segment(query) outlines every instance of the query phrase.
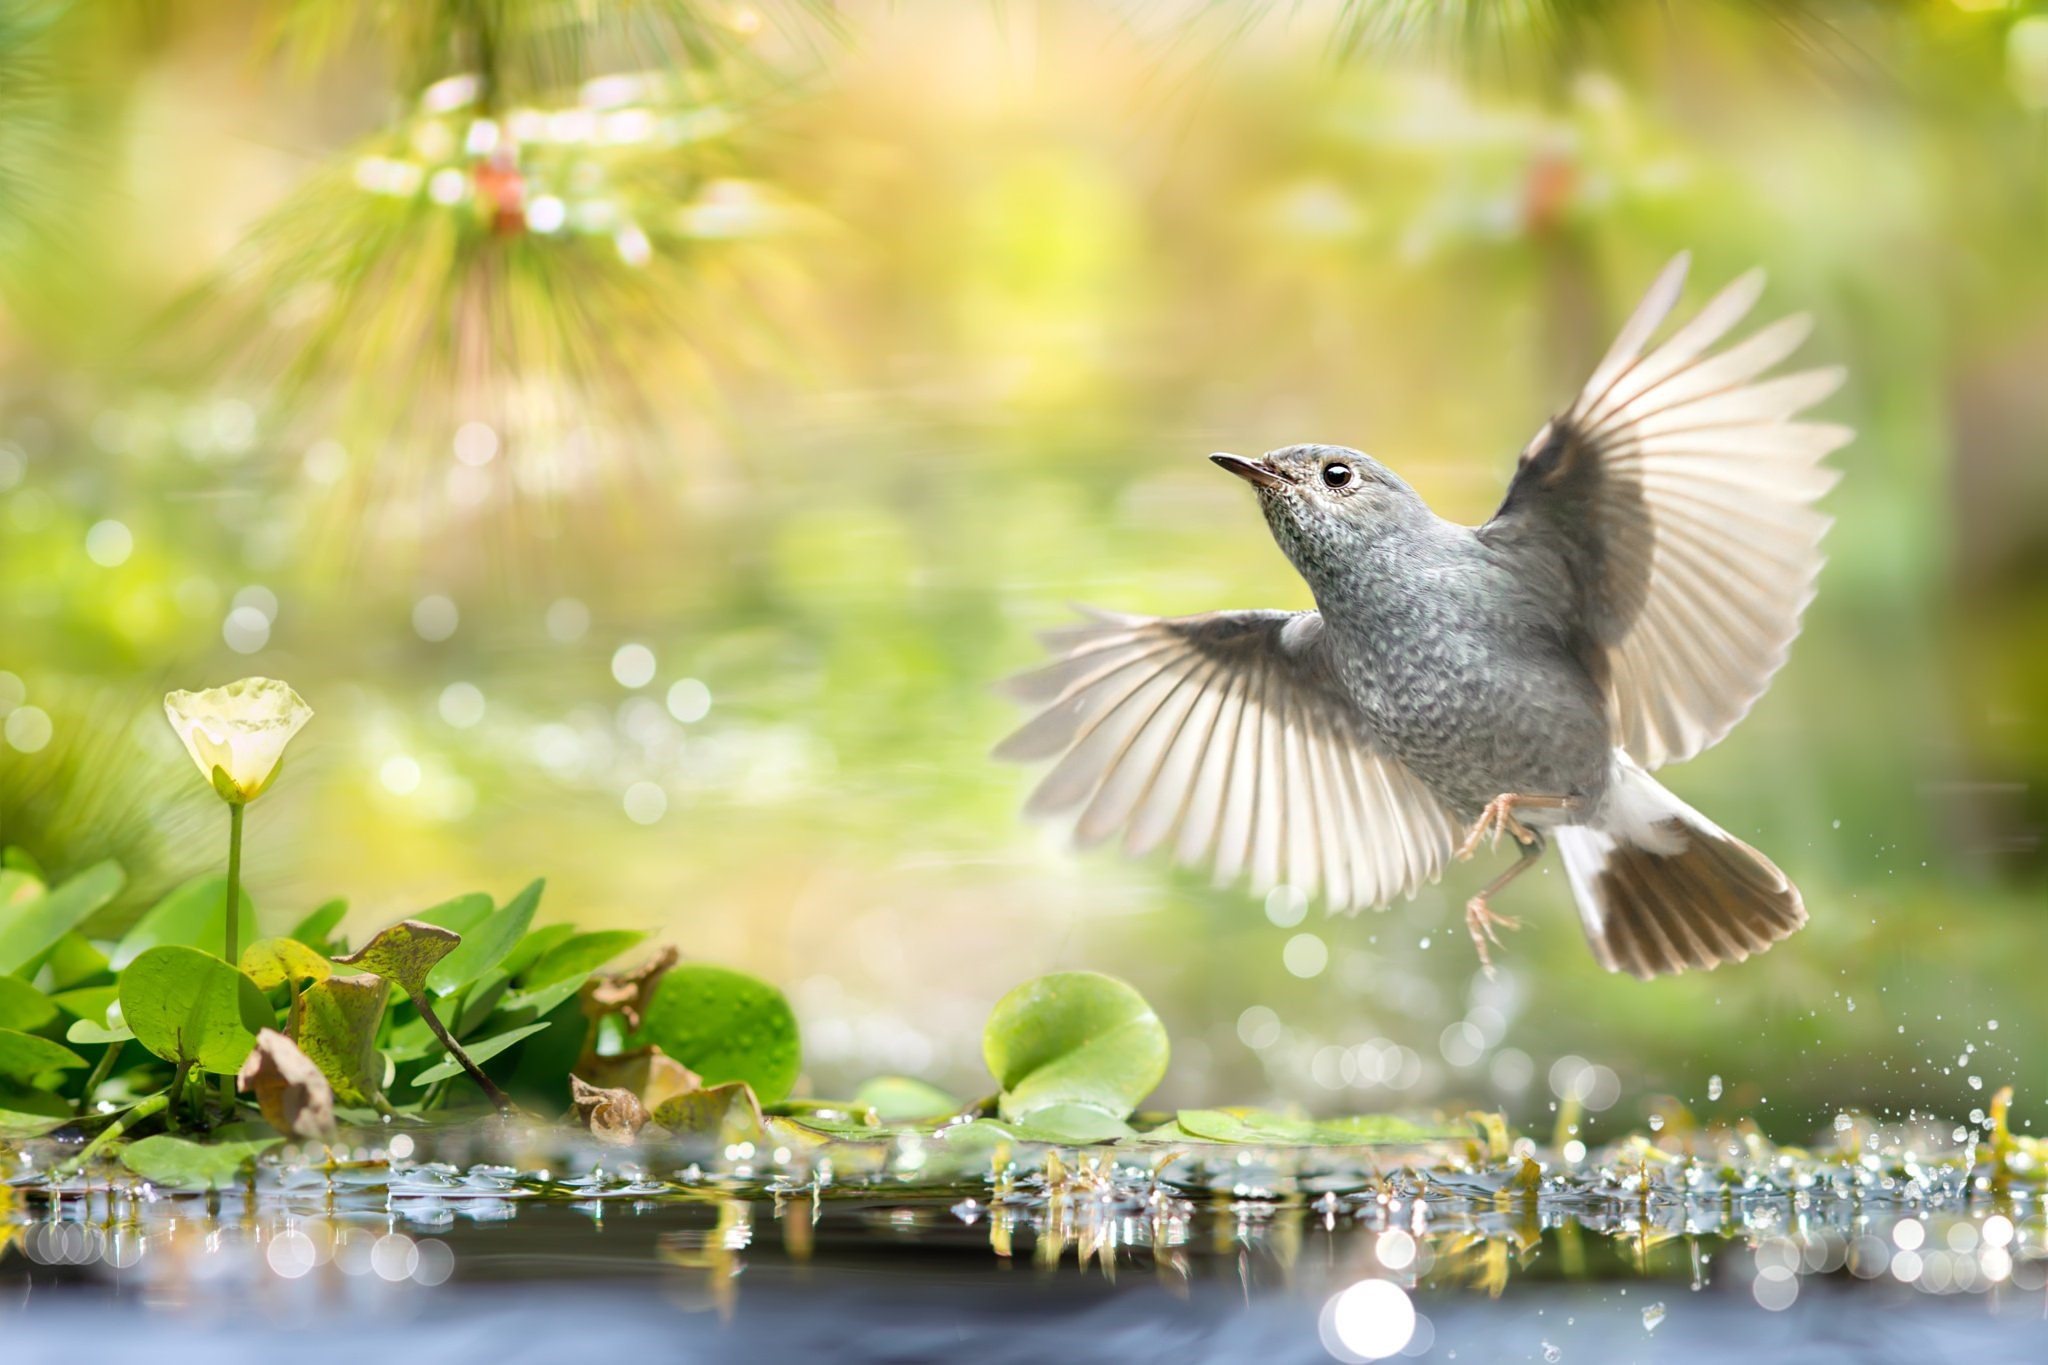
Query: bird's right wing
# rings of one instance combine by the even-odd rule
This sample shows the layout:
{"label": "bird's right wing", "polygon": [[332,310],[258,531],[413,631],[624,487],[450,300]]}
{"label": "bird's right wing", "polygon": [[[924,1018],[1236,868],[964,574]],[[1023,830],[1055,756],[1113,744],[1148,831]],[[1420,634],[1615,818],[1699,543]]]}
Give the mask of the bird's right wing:
{"label": "bird's right wing", "polygon": [[1806,317],[1785,318],[1724,349],[1713,349],[1754,304],[1762,289],[1762,273],[1752,271],[1726,288],[1659,345],[1648,344],[1678,299],[1688,263],[1682,254],[1661,274],[1569,409],[1545,426],[1528,446],[1500,511],[1477,534],[1497,548],[1544,546],[1569,565],[1596,672],[1604,684],[1617,743],[1647,769],[1689,757],[1717,741],[1748,711],[1785,659],[1823,560],[1818,546],[1830,520],[1812,506],[1838,476],[1820,462],[1852,436],[1846,427],[1795,419],[1842,382],[1838,367],[1762,377],[1797,348],[1809,329]]}
{"label": "bird's right wing", "polygon": [[1320,889],[1333,910],[1382,905],[1440,875],[1454,838],[1454,821],[1428,789],[1399,760],[1377,748],[1328,670],[1321,617],[1316,612],[1240,611],[1176,618],[1101,615],[1046,637],[1058,659],[1011,681],[1011,693],[1042,710],[995,751],[1003,759],[1060,759],[1031,796],[1027,812],[1045,816],[1080,810],[1075,835],[1086,846],[1122,832],[1125,851],[1139,855],[1171,841],[1179,863],[1209,863],[1220,885],[1247,873],[1260,893],[1284,882],[1309,897]]}

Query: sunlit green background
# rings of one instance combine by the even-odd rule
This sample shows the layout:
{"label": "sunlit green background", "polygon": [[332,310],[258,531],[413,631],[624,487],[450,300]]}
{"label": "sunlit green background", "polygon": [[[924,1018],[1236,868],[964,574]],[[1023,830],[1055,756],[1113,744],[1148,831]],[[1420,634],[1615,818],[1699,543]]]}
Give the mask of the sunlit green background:
{"label": "sunlit green background", "polygon": [[[642,928],[787,985],[802,1017],[814,1091],[903,1070],[976,1092],[980,1020],[1024,976],[1081,965],[1128,976],[1166,1015],[1176,1046],[1165,1101],[1293,1101],[1324,1112],[1484,1103],[1539,1121],[1557,1083],[1592,1091],[1595,1135],[1637,1123],[1659,1095],[1801,1136],[1847,1105],[1964,1117],[2010,1080],[2028,1117],[2048,1098],[2048,861],[2048,6],[1971,3],[1479,3],[1228,4],[913,0],[851,4],[67,4],[0,0],[0,834],[63,872],[112,853],[133,875],[121,913],[221,856],[225,819],[162,723],[160,694],[258,672],[290,680],[319,713],[249,823],[253,889],[273,923],[342,893],[361,928],[464,890],[550,879],[544,914]],[[1316,439],[1360,445],[1402,470],[1449,516],[1483,519],[1525,438],[1567,396],[1656,268],[1681,247],[1695,251],[1695,297],[1754,263],[1770,269],[1767,313],[1814,312],[1809,357],[1851,367],[1828,416],[1854,424],[1821,591],[1789,668],[1727,743],[1666,778],[1684,797],[1770,852],[1805,888],[1811,927],[1748,965],[1645,985],[1594,966],[1554,865],[1503,903],[1527,918],[1494,982],[1479,978],[1457,909],[1488,872],[1473,865],[1389,912],[1331,921],[1110,854],[1079,856],[1014,815],[1032,777],[985,757],[1015,718],[991,688],[1076,601],[1159,613],[1308,602],[1243,493],[1202,457]],[[497,25],[482,53],[456,15]]]}

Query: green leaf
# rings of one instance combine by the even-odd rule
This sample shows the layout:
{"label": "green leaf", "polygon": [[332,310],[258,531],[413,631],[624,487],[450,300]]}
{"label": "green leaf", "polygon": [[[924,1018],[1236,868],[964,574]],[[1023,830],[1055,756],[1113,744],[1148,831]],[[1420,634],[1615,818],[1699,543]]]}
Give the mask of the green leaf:
{"label": "green leaf", "polygon": [[471,892],[452,898],[411,917],[416,921],[444,928],[465,936],[477,929],[493,912],[494,902],[488,894],[481,892]]}
{"label": "green leaf", "polygon": [[1105,1117],[1098,1109],[1062,1109],[1048,1110],[1054,1120],[1045,1126],[1033,1121],[981,1118],[962,1124],[948,1125],[938,1130],[934,1136],[950,1145],[978,1148],[1005,1141],[1017,1141],[1059,1146],[1091,1146],[1114,1141],[1132,1134],[1127,1124]]}
{"label": "green leaf", "polygon": [[419,920],[405,920],[379,931],[363,948],[350,955],[335,959],[335,965],[358,967],[397,985],[410,997],[423,993],[430,975],[437,965],[456,951],[462,941],[459,933]]}
{"label": "green leaf", "polygon": [[73,1120],[71,1107],[61,1096],[40,1089],[0,1083],[0,1141],[20,1141],[45,1135]]}
{"label": "green leaf", "polygon": [[74,930],[62,936],[43,958],[51,975],[53,984],[57,990],[69,989],[111,974],[108,957],[80,932]]}
{"label": "green leaf", "polygon": [[66,1040],[72,1043],[90,1045],[114,1045],[134,1039],[134,1033],[124,1025],[103,1024],[89,1019],[79,1019],[73,1021],[67,1029]]}
{"label": "green leaf", "polygon": [[87,1067],[87,1062],[75,1052],[59,1043],[12,1029],[0,1028],[0,1076],[26,1079],[48,1071]]}
{"label": "green leaf", "polygon": [[525,974],[520,983],[525,990],[531,991],[574,977],[583,977],[641,943],[647,937],[642,931],[610,930],[578,934],[568,939],[539,958]]}
{"label": "green leaf", "polygon": [[261,989],[268,991],[288,981],[309,982],[325,979],[333,974],[332,964],[322,955],[295,938],[268,938],[251,943],[241,954],[241,968]]}
{"label": "green leaf", "polygon": [[509,993],[499,1001],[499,1010],[505,1013],[529,1011],[542,1016],[566,1001],[575,997],[589,976],[583,973],[539,988]]}
{"label": "green leaf", "polygon": [[[550,1025],[545,1021],[504,1032],[487,1039],[464,1045],[464,1050],[473,1062],[479,1065],[505,1051],[526,1038],[547,1029]],[[464,1069],[454,1058],[450,1057],[420,1073],[411,1084],[420,1088],[464,1073]]]}
{"label": "green leaf", "polygon": [[116,863],[106,860],[49,889],[18,903],[0,904],[0,973],[12,974],[33,962],[115,896],[125,883],[125,875]]}
{"label": "green leaf", "polygon": [[29,983],[16,976],[0,975],[0,1027],[24,1031],[38,1030],[52,1021],[58,1014],[58,1005]]}
{"label": "green leaf", "polygon": [[790,1093],[800,1069],[800,1043],[797,1022],[785,996],[771,985],[738,972],[699,963],[672,968],[663,976],[648,1005],[637,1037],[698,1074],[708,1087],[734,1081],[745,1081],[762,1103],[777,1103]]}
{"label": "green leaf", "polygon": [[307,986],[294,1003],[288,1034],[327,1078],[341,1104],[372,1107],[381,1096],[386,1065],[375,1044],[389,992],[389,982],[368,974],[332,977]]}
{"label": "green leaf", "polygon": [[1307,1145],[1329,1140],[1315,1122],[1274,1112],[1254,1109],[1183,1109],[1175,1116],[1179,1129],[1190,1137],[1212,1142],[1272,1145]]}
{"label": "green leaf", "polygon": [[[122,971],[149,949],[166,944],[196,948],[218,954],[224,946],[225,877],[209,876],[193,880],[171,892],[139,920],[118,943],[109,959],[113,970]],[[252,904],[244,888],[238,895],[238,942],[251,942],[258,936]]]}
{"label": "green leaf", "polygon": [[122,1162],[152,1184],[173,1188],[215,1189],[234,1184],[255,1158],[284,1141],[280,1136],[201,1143],[169,1135],[158,1135],[131,1142],[122,1151]]}
{"label": "green leaf", "polygon": [[1418,1121],[1391,1114],[1374,1114],[1322,1120],[1318,1125],[1325,1143],[1364,1145],[1383,1143],[1394,1144],[1422,1142],[1470,1137],[1470,1126]]}
{"label": "green leaf", "polygon": [[256,1031],[275,1023],[269,1001],[246,974],[211,955],[188,947],[168,945],[151,948],[132,961],[121,975],[120,1000],[124,1022],[143,1046],[166,1061],[193,1063],[205,1072],[235,1074],[254,1045]]}
{"label": "green leaf", "polygon": [[864,1082],[855,1093],[854,1105],[872,1110],[878,1119],[885,1123],[913,1122],[921,1119],[938,1120],[961,1112],[962,1103],[944,1091],[921,1080],[899,1076],[879,1076]]}
{"label": "green leaf", "polygon": [[574,926],[567,924],[552,924],[531,930],[522,937],[512,950],[499,964],[499,969],[509,978],[517,979],[549,952],[575,935]]}
{"label": "green leaf", "polygon": [[109,1009],[118,1004],[118,983],[63,991],[51,996],[50,1000],[75,1018],[106,1022]]}
{"label": "green leaf", "polygon": [[[47,880],[46,874],[38,861],[27,850],[15,845],[8,845],[0,849],[0,869],[40,882]],[[6,900],[4,891],[0,891],[0,904]]]}
{"label": "green leaf", "polygon": [[526,933],[545,885],[544,880],[536,879],[473,931],[461,931],[464,936],[458,948],[446,956],[429,975],[427,983],[436,996],[445,997],[478,980],[498,965]]}
{"label": "green leaf", "polygon": [[324,952],[332,944],[335,933],[347,915],[348,903],[345,899],[334,899],[326,902],[304,917],[289,933],[291,938],[319,952]]}
{"label": "green leaf", "polygon": [[984,1058],[1001,1086],[1000,1113],[1005,1119],[1034,1121],[1042,1111],[1060,1110],[1059,1129],[1079,1132],[1086,1126],[1075,1111],[1090,1110],[1119,1125],[1164,1077],[1170,1051],[1165,1029],[1143,997],[1127,983],[1096,972],[1069,972],[1038,978],[1015,989],[997,1003],[984,1030]]}

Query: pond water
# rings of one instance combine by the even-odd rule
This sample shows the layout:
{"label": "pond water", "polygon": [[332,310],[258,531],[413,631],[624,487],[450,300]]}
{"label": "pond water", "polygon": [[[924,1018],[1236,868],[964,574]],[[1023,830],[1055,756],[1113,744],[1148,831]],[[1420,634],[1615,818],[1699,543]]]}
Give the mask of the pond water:
{"label": "pond water", "polygon": [[1664,1172],[1611,1151],[1592,1163],[1425,1169],[1440,1153],[1316,1155],[1246,1149],[1141,1160],[1126,1152],[980,1154],[951,1171],[919,1149],[871,1145],[761,1173],[744,1162],[669,1167],[641,1152],[568,1178],[479,1162],[359,1160],[334,1169],[267,1168],[254,1189],[208,1194],[20,1181],[0,1193],[0,1333],[8,1363],[71,1360],[88,1332],[95,1351],[150,1358],[341,1360],[418,1349],[438,1360],[546,1360],[654,1351],[675,1359],[939,1361],[1354,1361],[1379,1358],[1475,1361],[1982,1361],[2048,1359],[2048,1210],[1967,1152],[1941,1163],[1871,1157]]}

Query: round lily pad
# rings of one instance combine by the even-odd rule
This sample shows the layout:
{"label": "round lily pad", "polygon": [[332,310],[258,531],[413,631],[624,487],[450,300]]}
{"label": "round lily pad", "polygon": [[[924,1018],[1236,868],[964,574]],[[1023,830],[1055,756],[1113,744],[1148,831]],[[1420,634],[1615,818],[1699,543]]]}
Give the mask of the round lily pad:
{"label": "round lily pad", "polygon": [[647,1008],[638,1036],[699,1075],[707,1088],[738,1080],[748,1084],[762,1103],[775,1103],[788,1096],[801,1067],[798,1024],[786,997],[773,986],[737,971],[699,964],[674,967],[663,976]]}
{"label": "round lily pad", "polygon": [[998,1002],[984,1030],[984,1060],[1002,1088],[1000,1111],[1006,1119],[1021,1120],[1046,1111],[1057,1113],[1062,1129],[1079,1128],[1078,1111],[1093,1111],[1119,1123],[1159,1084],[1167,1067],[1169,1048],[1166,1030],[1138,990],[1119,979],[1095,972],[1068,972],[1041,977],[1016,988]]}
{"label": "round lily pad", "polygon": [[166,945],[149,949],[130,963],[121,976],[120,1001],[124,1024],[146,1048],[168,1061],[193,1063],[206,1073],[235,1074],[254,1046],[256,1032],[276,1022],[269,1003],[248,975],[213,955],[188,947]]}

